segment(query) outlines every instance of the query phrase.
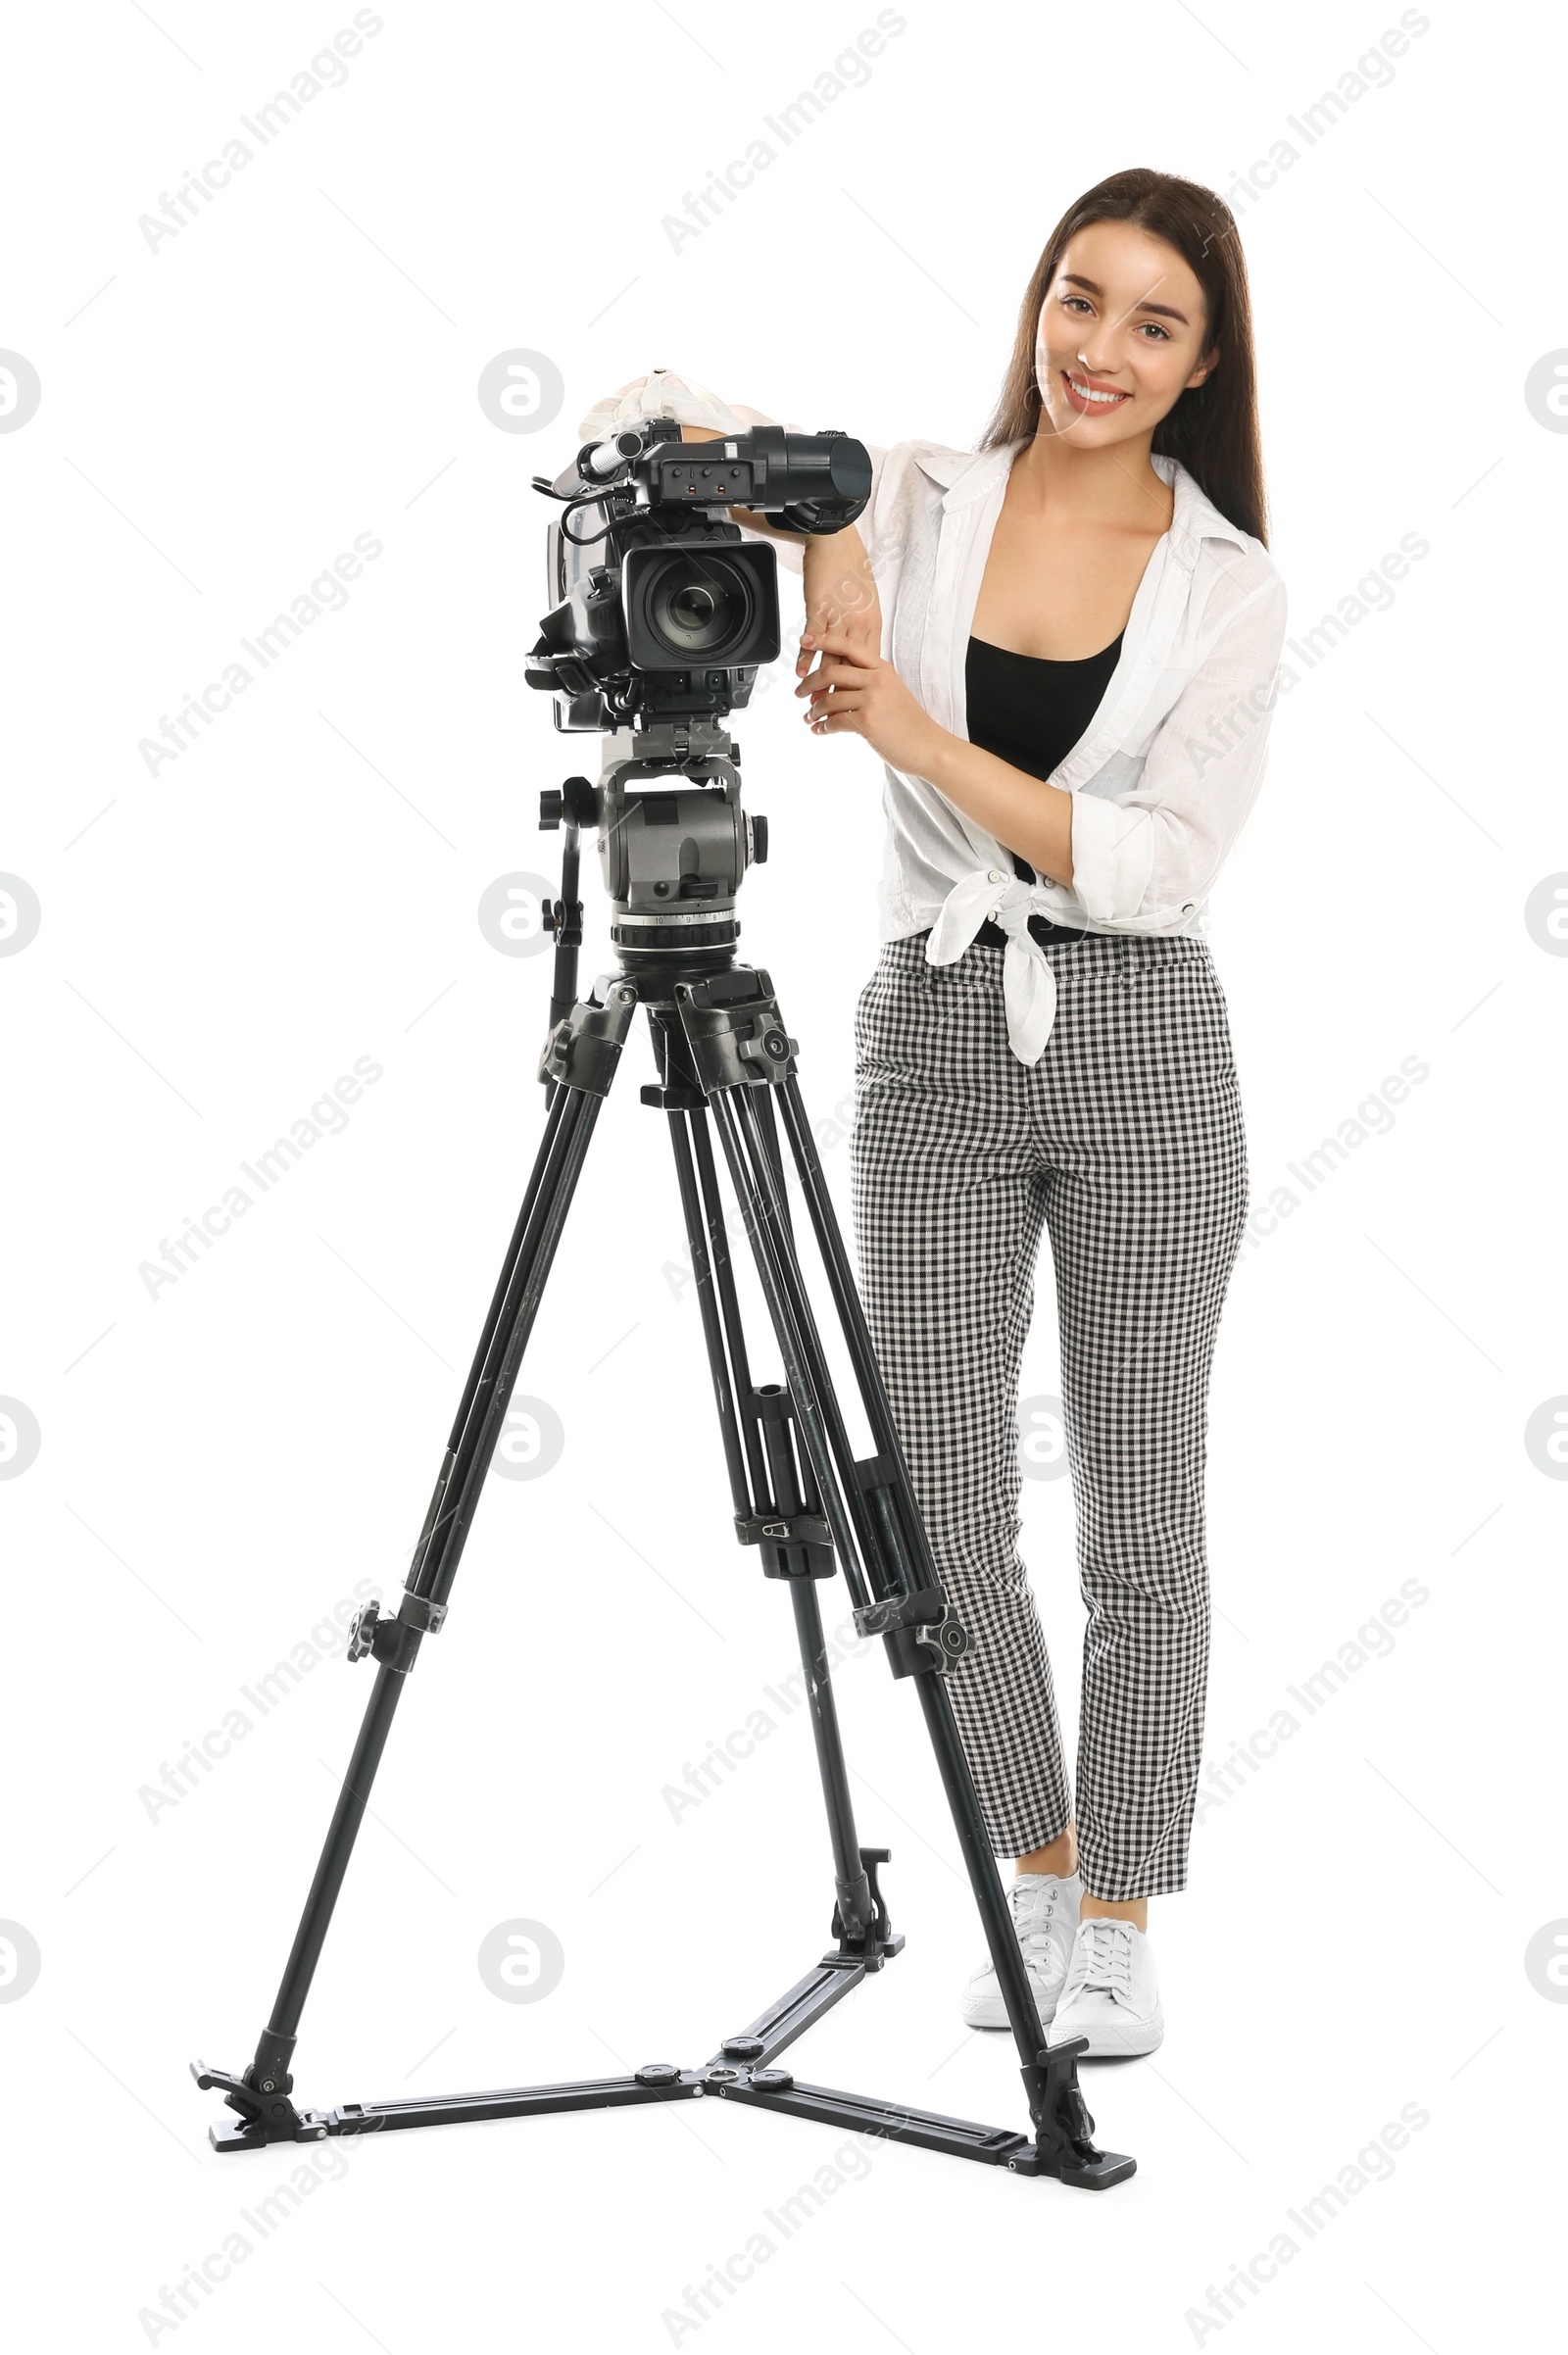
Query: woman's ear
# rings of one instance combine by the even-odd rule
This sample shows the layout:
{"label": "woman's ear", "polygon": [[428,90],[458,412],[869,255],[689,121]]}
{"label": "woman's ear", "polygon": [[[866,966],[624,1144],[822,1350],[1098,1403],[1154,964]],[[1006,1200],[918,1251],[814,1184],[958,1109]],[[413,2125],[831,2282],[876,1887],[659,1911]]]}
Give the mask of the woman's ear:
{"label": "woman's ear", "polygon": [[1215,346],[1204,356],[1188,378],[1184,389],[1195,389],[1203,383],[1217,368],[1220,359],[1219,347]]}

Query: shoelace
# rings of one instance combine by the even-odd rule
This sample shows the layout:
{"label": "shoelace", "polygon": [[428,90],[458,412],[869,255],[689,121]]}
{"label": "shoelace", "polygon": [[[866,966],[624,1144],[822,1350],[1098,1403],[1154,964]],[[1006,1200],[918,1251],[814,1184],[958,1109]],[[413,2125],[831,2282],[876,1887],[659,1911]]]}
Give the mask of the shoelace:
{"label": "shoelace", "polygon": [[1058,1887],[1023,1891],[1015,1879],[1009,1891],[1016,1933],[1020,1944],[1026,1951],[1026,1960],[1044,1960],[1052,1943],[1051,1932],[1059,1893]]}
{"label": "shoelace", "polygon": [[1132,1924],[1109,1917],[1091,1917],[1079,1929],[1086,1963],[1078,1993],[1103,1988],[1113,1996],[1120,1994],[1131,1998]]}

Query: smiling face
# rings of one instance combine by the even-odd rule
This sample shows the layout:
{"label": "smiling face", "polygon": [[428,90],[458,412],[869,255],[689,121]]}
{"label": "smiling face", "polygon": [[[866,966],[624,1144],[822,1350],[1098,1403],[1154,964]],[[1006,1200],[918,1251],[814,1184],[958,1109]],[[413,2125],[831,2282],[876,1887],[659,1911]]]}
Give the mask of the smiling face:
{"label": "smiling face", "polygon": [[1128,222],[1101,221],[1069,239],[1043,303],[1036,338],[1036,373],[1044,406],[1041,428],[1094,449],[1149,436],[1186,389],[1200,384],[1211,371],[1218,354],[1205,350],[1206,304],[1199,279],[1174,247]]}

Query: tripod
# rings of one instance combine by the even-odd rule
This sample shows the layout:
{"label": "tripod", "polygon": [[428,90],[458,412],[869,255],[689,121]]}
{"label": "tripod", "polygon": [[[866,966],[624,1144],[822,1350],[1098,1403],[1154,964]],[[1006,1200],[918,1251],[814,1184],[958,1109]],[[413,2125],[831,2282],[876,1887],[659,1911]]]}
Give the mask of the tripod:
{"label": "tripod", "polygon": [[[765,855],[764,821],[741,818],[733,745],[712,727],[697,750],[687,729],[645,760],[612,760],[598,793],[581,777],[543,798],[543,824],[564,823],[562,898],[547,913],[557,946],[550,1029],[539,1066],[550,1096],[546,1126],[395,1617],[367,1602],[352,1628],[348,1657],[375,1660],[376,1678],[270,2022],[242,2077],[192,2063],[198,2085],[220,2088],[239,2122],[214,2124],[209,2136],[218,2151],[450,2123],[715,2095],[1083,2187],[1104,2188],[1133,2175],[1134,2159],[1099,2150],[1075,2071],[1086,2038],[1047,2046],[944,1680],[967,1644],[944,1597],[802,1100],[794,1056],[767,972],[735,963],[733,903],[703,878],[720,837],[737,867]],[[585,1156],[639,1004],[647,1012],[660,1079],[640,1094],[667,1119],[739,1541],[757,1548],[762,1574],[789,1589],[834,1860],[836,1947],[705,2062],[693,2068],[651,2062],[627,2076],[316,2110],[295,2104],[291,2067],[303,2009],[396,1709],[424,1638],[438,1632]],[[1031,2133],[1012,2132],[799,2081],[777,2059],[818,2018],[902,1950],[877,1876],[890,1851],[858,1845],[816,1589],[842,1567],[860,1634],[881,1636],[894,1677],[914,1684],[1021,2061]],[[786,1144],[871,1433],[873,1453],[856,1459],[797,1255],[785,1170]],[[598,818],[607,872],[621,859],[614,927],[624,965],[577,1000],[579,827]],[[712,1136],[715,1128],[786,1374],[785,1383],[754,1383],[729,1251]],[[632,914],[633,881],[674,898],[670,868],[697,905]],[[678,760],[680,791],[653,792],[641,781],[668,777]]]}

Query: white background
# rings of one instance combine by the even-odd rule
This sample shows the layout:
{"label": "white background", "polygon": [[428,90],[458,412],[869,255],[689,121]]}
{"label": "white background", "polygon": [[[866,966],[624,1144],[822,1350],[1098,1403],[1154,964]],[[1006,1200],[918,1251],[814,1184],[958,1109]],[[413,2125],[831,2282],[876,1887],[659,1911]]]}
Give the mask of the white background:
{"label": "white background", "polygon": [[[9,1120],[2,1393],[37,1417],[38,1458],[0,1488],[7,1599],[5,1917],[38,1942],[38,1983],[0,2010],[16,2343],[115,2347],[790,2346],[826,2335],[930,2355],[981,2333],[1042,2343],[1467,2349],[1524,2328],[1558,2216],[1565,2008],[1526,1975],[1528,1941],[1568,1913],[1560,1820],[1563,1485],[1526,1453],[1527,1419],[1568,1390],[1559,1221],[1563,961],[1526,929],[1528,895],[1568,866],[1560,764],[1562,440],[1526,406],[1528,372],[1568,338],[1549,240],[1563,59],[1540,18],[1436,5],[1394,67],[1310,145],[1288,128],[1399,20],[1391,0],[1283,15],[1234,0],[1054,12],[913,1],[868,74],[678,252],[662,223],[875,22],[863,8],[387,6],[351,67],[156,251],[139,225],[350,22],[350,8],[99,4],[12,25],[1,146],[9,257],[0,340],[39,372],[38,414],[1,443],[9,673],[1,867],[38,895],[38,937],[0,965]],[[496,877],[551,871],[535,795],[581,761],[520,675],[542,605],[544,501],[591,401],[657,364],[804,424],[972,445],[991,408],[1036,254],[1079,190],[1135,162],[1229,187],[1282,137],[1298,160],[1237,206],[1253,283],[1273,534],[1298,636],[1411,533],[1429,553],[1278,705],[1265,790],[1213,906],[1259,1202],[1291,1184],[1300,1207],[1243,1249],[1214,1370],[1209,1488],[1216,1634],[1204,1761],[1216,1769],[1410,1579],[1429,1598],[1267,1764],[1203,1808],[1187,1892],[1152,1909],[1169,2034],[1150,2061],[1085,2072],[1102,2141],[1139,2157],[1135,2181],[1102,2199],[711,2102],[330,2144],[316,2188],[265,2237],[239,2220],[307,2155],[217,2158],[187,2059],[245,2065],[274,1989],[369,1679],[323,1660],[173,1805],[140,1795],[363,1581],[397,1591],[536,1141],[549,958],[498,955],[476,917]],[[733,1542],[679,1220],[640,1033],[598,1139],[521,1383],[564,1427],[549,1476],[491,1482],[443,1634],[410,1687],[304,2025],[298,2093],[320,2105],[700,2061],[823,1951],[832,1890],[808,1726],[765,1701],[793,1660],[788,1608]],[[914,1701],[866,1648],[839,1680],[861,1839],[895,1850],[886,1885],[908,1948],[790,2054],[804,2077],[1023,2126],[1011,2043],[963,2031],[956,1996],[981,1943]],[[850,1092],[853,1002],[874,959],[880,767],[863,745],[809,741],[781,677],[738,726],[773,858],[745,887],[746,954],[775,971],[818,1119]],[[348,595],[156,776],[137,748],[363,533],[382,544]],[[364,1056],[383,1074],[298,1164],[156,1299],[138,1271]],[[1029,1480],[1025,1541],[1074,1740],[1080,1629],[1068,1483]],[[548,1925],[566,1964],[548,2001],[498,2002],[476,1968],[485,1934],[515,1918]],[[565,403],[537,434],[498,431],[475,397],[484,365],[518,347],[557,364]],[[1408,1056],[1430,1074],[1313,1194],[1287,1174]],[[1286,2221],[1408,2104],[1430,2120],[1311,2241]],[[673,1820],[664,1788],[761,1706],[777,1729],[719,1790]],[[776,2253],[700,2325],[664,2315],[760,2230]],[[1301,2251],[1227,2321],[1204,2299],[1284,2229]],[[174,2325],[159,2298],[239,2232],[251,2250]],[[839,2186],[788,2239],[761,2221],[840,2150]],[[1058,1388],[1048,1259],[1022,1389]],[[593,866],[585,978],[606,960]],[[848,1225],[848,1150],[824,1154]]]}

